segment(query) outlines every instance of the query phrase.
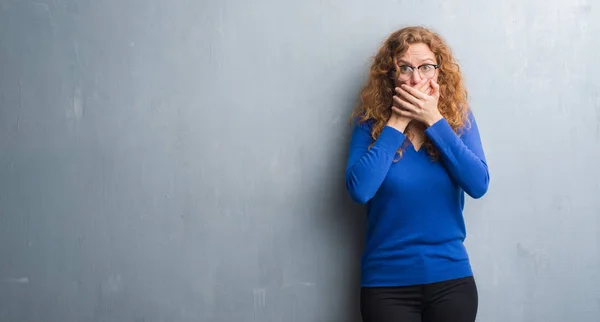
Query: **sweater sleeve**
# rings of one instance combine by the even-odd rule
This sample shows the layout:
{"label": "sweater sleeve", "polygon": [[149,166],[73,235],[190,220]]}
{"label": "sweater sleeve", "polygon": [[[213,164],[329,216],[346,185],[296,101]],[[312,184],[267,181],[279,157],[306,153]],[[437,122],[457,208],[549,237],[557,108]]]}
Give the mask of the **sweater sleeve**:
{"label": "sweater sleeve", "polygon": [[489,184],[489,172],[476,121],[472,113],[469,111],[470,128],[463,131],[461,138],[453,131],[446,119],[442,119],[426,129],[426,133],[440,152],[443,163],[450,175],[461,187],[469,196],[476,199],[482,197],[487,191]]}
{"label": "sweater sleeve", "polygon": [[365,123],[355,125],[350,142],[349,151],[345,176],[346,186],[352,199],[356,202],[362,204],[367,203],[377,192],[385,178],[397,152],[405,138],[403,133],[389,126],[384,127],[379,137],[369,149],[369,147],[373,142],[371,134],[370,126]]}

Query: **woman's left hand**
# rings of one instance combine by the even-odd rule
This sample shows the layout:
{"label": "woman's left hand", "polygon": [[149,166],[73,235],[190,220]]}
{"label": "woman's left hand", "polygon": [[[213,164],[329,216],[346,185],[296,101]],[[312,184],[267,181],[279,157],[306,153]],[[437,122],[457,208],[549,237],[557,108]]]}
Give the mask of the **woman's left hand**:
{"label": "woman's left hand", "polygon": [[396,105],[402,107],[396,111],[402,115],[421,122],[429,126],[433,125],[443,117],[438,109],[438,104],[440,93],[439,85],[434,80],[430,80],[430,85],[433,90],[432,94],[428,95],[414,88],[404,84],[396,88],[395,90],[401,98],[393,97],[397,104]]}

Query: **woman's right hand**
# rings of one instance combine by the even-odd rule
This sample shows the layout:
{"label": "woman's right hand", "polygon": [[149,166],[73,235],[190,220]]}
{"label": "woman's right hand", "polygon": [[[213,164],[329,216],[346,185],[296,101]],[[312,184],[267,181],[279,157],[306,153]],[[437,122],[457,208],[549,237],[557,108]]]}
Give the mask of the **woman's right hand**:
{"label": "woman's right hand", "polygon": [[[392,127],[401,132],[404,132],[409,123],[413,120],[407,117],[403,116],[399,113],[399,109],[401,105],[400,102],[402,98],[394,94],[393,101],[392,112],[387,124],[388,126]],[[423,79],[414,87],[422,92],[427,94],[431,91],[429,79]]]}

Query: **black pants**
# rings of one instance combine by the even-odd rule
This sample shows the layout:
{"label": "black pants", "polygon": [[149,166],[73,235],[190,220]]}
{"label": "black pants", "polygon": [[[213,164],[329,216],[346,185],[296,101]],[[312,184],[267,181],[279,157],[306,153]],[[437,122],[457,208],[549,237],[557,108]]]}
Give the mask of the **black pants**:
{"label": "black pants", "polygon": [[422,285],[397,287],[370,287],[361,289],[361,313],[363,322],[474,322],[477,314],[478,304],[478,294],[476,284],[472,276],[443,282]]}

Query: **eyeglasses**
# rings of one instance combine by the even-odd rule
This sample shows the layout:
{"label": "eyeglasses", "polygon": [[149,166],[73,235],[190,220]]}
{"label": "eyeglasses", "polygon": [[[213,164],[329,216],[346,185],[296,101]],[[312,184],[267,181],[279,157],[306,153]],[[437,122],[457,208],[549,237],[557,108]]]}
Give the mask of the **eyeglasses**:
{"label": "eyeglasses", "polygon": [[403,81],[409,80],[412,76],[416,68],[419,72],[421,78],[432,78],[435,74],[436,69],[440,66],[436,64],[424,64],[417,67],[418,66],[403,65],[399,66],[399,73],[395,68],[390,71],[388,75],[390,79],[399,79]]}

